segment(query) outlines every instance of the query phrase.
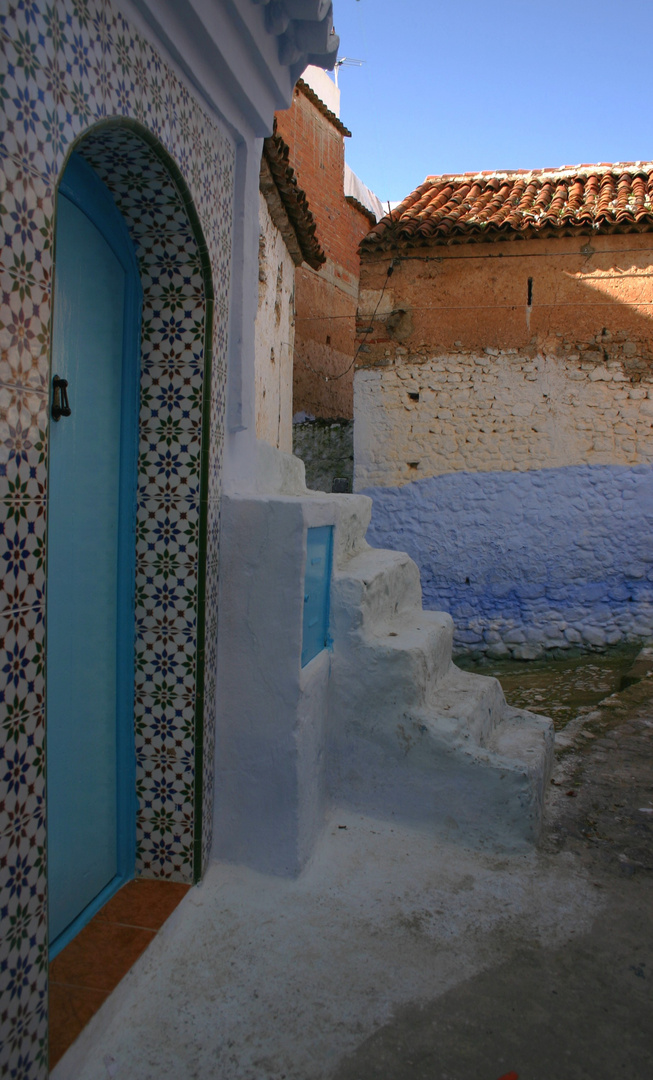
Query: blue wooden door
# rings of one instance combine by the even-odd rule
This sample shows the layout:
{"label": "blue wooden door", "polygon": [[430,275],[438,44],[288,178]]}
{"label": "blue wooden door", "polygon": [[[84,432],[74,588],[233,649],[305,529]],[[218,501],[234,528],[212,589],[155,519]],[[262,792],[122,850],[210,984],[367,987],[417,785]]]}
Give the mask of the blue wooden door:
{"label": "blue wooden door", "polygon": [[125,224],[107,188],[83,160],[74,155],[61,182],[57,203],[52,362],[52,375],[66,381],[70,415],[50,422],[47,584],[47,793],[49,925],[52,956],[133,872],[133,588],[140,288],[133,249]]}

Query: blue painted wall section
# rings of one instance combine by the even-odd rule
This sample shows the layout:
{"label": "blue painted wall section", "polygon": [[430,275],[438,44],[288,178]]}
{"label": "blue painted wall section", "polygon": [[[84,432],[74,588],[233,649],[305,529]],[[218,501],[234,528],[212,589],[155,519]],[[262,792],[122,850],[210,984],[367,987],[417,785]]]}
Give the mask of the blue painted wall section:
{"label": "blue painted wall section", "polygon": [[364,492],[374,499],[369,540],[373,545],[407,551],[420,567],[425,608],[450,611],[456,626],[456,651],[530,659],[548,650],[576,647],[594,648],[653,636],[653,466],[579,466],[527,472],[459,472],[422,480],[397,488],[372,488]]}

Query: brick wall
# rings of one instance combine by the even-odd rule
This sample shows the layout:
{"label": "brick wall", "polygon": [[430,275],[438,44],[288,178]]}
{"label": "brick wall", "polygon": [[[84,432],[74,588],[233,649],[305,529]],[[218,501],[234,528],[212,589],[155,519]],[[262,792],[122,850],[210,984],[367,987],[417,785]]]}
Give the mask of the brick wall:
{"label": "brick wall", "polygon": [[653,235],[631,234],[540,241],[424,248],[395,253],[392,276],[386,275],[393,254],[364,257],[361,271],[358,327],[362,346],[355,378],[355,489],[373,497],[371,543],[407,550],[420,566],[426,607],[450,611],[456,626],[457,650],[526,659],[571,648],[600,648],[629,639],[649,640],[653,635],[653,363]]}
{"label": "brick wall", "polygon": [[360,283],[359,326],[362,344],[357,373],[357,422],[356,481],[358,486],[400,484],[453,471],[526,470],[576,464],[632,465],[653,460],[653,238],[647,234],[595,237],[588,254],[586,238],[415,250],[386,277],[391,255],[364,259]]}
{"label": "brick wall", "polygon": [[303,411],[324,418],[351,418],[353,414],[353,369],[342,375],[351,366],[355,348],[355,328],[359,267],[358,244],[371,227],[368,217],[347,202],[344,195],[344,135],[301,90],[296,88],[291,109],[276,114],[278,133],[290,147],[290,163],[297,175],[299,185],[305,192],[317,224],[317,235],[327,257],[327,262],[318,273],[303,265],[296,274],[296,342],[293,396],[293,412]]}

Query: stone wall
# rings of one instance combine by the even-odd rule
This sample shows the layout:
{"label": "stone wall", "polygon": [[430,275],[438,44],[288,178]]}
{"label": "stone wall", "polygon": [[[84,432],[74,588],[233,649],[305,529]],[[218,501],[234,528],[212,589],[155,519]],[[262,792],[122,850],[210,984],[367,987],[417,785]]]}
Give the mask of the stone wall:
{"label": "stone wall", "polygon": [[453,613],[458,650],[528,658],[551,648],[594,647],[653,635],[653,566],[649,557],[653,507],[653,355],[651,350],[652,238],[644,234],[506,243],[426,248],[404,253],[363,256],[358,319],[361,363],[355,377],[355,489],[373,496],[372,534],[378,546],[406,549],[420,565],[426,605]]}
{"label": "stone wall", "polygon": [[343,477],[348,479],[351,491],[353,479],[353,421],[342,420],[328,421],[316,419],[293,424],[293,453],[303,461],[306,469],[306,484],[309,489],[327,492],[332,492],[332,485],[334,477]]}
{"label": "stone wall", "polygon": [[[408,350],[399,345],[394,366],[360,371],[356,374],[356,484],[358,489],[379,485],[390,486],[455,471],[544,469],[574,464],[629,465],[653,461],[653,368],[638,352],[625,330],[601,335],[581,350],[563,345],[557,353],[487,347],[484,351],[468,353],[462,348],[424,359],[406,355]],[[603,357],[610,337],[609,360]]]}
{"label": "stone wall", "polygon": [[550,650],[598,648],[627,640],[648,639],[653,631],[653,469],[646,464],[631,468],[620,466],[579,466],[523,472],[463,472],[443,475],[392,488],[368,488],[365,493],[373,497],[373,513],[368,538],[374,546],[389,546],[408,552],[420,566],[425,607],[450,612],[455,623],[455,651],[531,660]]}
{"label": "stone wall", "polygon": [[255,357],[256,436],[284,452],[292,452],[292,377],[294,334],[294,296],[295,266],[279,230],[274,223],[263,195],[259,193],[259,298],[256,322]]}

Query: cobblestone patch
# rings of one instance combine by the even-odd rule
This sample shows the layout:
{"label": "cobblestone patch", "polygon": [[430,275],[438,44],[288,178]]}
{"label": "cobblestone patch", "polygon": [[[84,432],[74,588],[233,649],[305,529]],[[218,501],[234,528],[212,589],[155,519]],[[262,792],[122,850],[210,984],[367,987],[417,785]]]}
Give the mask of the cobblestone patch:
{"label": "cobblestone patch", "polygon": [[557,752],[542,847],[544,851],[567,850],[574,852],[584,864],[609,873],[628,877],[653,874],[653,674],[652,670],[639,681],[604,699],[597,708],[583,716],[581,724],[572,724],[561,740],[557,739]]}

